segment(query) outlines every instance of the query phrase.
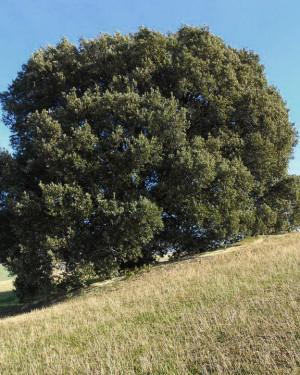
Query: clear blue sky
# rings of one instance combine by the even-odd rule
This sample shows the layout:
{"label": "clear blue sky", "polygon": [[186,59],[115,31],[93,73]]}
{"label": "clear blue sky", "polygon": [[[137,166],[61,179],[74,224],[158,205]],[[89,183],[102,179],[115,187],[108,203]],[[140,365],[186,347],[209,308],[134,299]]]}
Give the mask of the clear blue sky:
{"label": "clear blue sky", "polygon": [[[1,49],[0,70],[0,91],[4,91],[33,52],[40,47],[49,44],[56,44],[64,35],[72,42],[77,43],[81,35],[87,38],[95,37],[100,32],[114,33],[115,29],[123,33],[136,32],[141,25],[163,32],[175,31],[183,24],[198,26],[208,25],[212,33],[218,35],[229,45],[240,48],[245,47],[259,54],[264,65],[269,82],[278,88],[290,111],[290,120],[295,123],[300,134],[300,96],[299,92],[300,82],[300,0],[294,0],[235,0],[90,0],[8,0],[0,2],[0,45]],[[289,172],[300,175],[300,144],[295,151],[295,159],[291,161]],[[0,147],[9,148],[9,132],[0,121]]]}

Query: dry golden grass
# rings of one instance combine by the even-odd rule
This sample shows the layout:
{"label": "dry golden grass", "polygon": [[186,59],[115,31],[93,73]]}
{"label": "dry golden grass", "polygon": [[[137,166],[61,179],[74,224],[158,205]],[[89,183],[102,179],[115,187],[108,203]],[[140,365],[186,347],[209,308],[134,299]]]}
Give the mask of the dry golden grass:
{"label": "dry golden grass", "polygon": [[266,237],[255,242],[239,246],[213,257],[200,257],[175,263],[164,264],[137,275],[128,280],[111,284],[108,289],[96,288],[88,294],[52,307],[11,318],[3,319],[0,323],[1,346],[0,355],[0,375],[27,374],[34,375],[49,374],[53,375],[72,374],[219,374],[300,374],[299,342],[300,338],[299,325],[300,232],[278,236]]}

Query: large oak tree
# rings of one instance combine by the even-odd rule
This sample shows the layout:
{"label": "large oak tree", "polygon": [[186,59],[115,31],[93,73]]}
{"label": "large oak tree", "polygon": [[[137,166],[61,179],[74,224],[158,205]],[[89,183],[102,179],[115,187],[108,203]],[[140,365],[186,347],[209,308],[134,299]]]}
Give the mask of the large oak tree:
{"label": "large oak tree", "polygon": [[172,250],[174,255],[205,250],[250,235],[290,230],[300,224],[299,211],[299,177],[286,175],[288,164],[296,138],[295,127],[289,122],[288,111],[278,91],[268,83],[258,56],[252,51],[233,49],[204,28],[182,27],[177,33],[166,35],[144,28],[132,35],[102,35],[92,40],[81,40],[78,47],[63,39],[59,44],[40,49],[34,53],[7,91],[1,94],[5,122],[12,132],[13,156],[3,150],[0,156],[1,171],[0,178],[0,259],[17,277],[15,283],[19,297],[24,300],[42,290],[47,294],[55,287],[75,285],[81,280],[86,269],[91,269],[99,275],[108,276],[124,267],[151,261],[156,255]]}

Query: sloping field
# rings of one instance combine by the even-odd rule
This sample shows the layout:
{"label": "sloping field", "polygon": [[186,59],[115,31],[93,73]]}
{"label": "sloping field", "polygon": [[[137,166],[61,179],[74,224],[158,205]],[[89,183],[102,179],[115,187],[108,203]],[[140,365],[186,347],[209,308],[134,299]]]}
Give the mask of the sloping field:
{"label": "sloping field", "polygon": [[14,293],[12,292],[13,286],[13,282],[14,278],[10,276],[9,275],[8,271],[1,265],[0,266],[0,318],[4,315],[15,309],[16,306],[18,306],[18,302],[16,297]]}
{"label": "sloping field", "polygon": [[260,238],[252,243],[246,243],[212,257],[200,257],[161,265],[140,273],[125,281],[115,282],[104,288],[96,287],[87,294],[49,308],[5,319],[0,322],[0,374],[51,374],[55,375],[68,374],[254,374],[300,374],[300,334],[299,330],[300,274],[300,232],[285,235]]}
{"label": "sloping field", "polygon": [[8,271],[1,265],[0,266],[0,282],[7,280],[11,278],[9,275]]}

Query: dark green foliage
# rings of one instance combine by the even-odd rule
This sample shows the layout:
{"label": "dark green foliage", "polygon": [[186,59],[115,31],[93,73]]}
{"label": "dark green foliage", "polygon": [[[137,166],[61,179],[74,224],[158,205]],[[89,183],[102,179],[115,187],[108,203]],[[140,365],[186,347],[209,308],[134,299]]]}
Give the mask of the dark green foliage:
{"label": "dark green foliage", "polygon": [[294,126],[289,123],[288,110],[276,89],[268,85],[259,57],[251,51],[230,48],[204,28],[182,27],[177,33],[166,36],[143,27],[133,35],[102,35],[91,41],[81,40],[78,48],[64,39],[55,47],[49,46],[35,52],[8,90],[0,95],[5,115],[4,121],[12,130],[13,157],[3,151],[0,156],[1,172],[0,185],[0,260],[17,276],[16,285],[20,298],[24,299],[42,290],[46,293],[59,286],[78,285],[86,268],[102,276],[108,276],[124,267],[151,262],[159,252],[163,254],[171,249],[176,255],[213,248],[225,242],[235,241],[242,236],[290,230],[299,225],[299,177],[287,175],[287,166],[296,138]]}

